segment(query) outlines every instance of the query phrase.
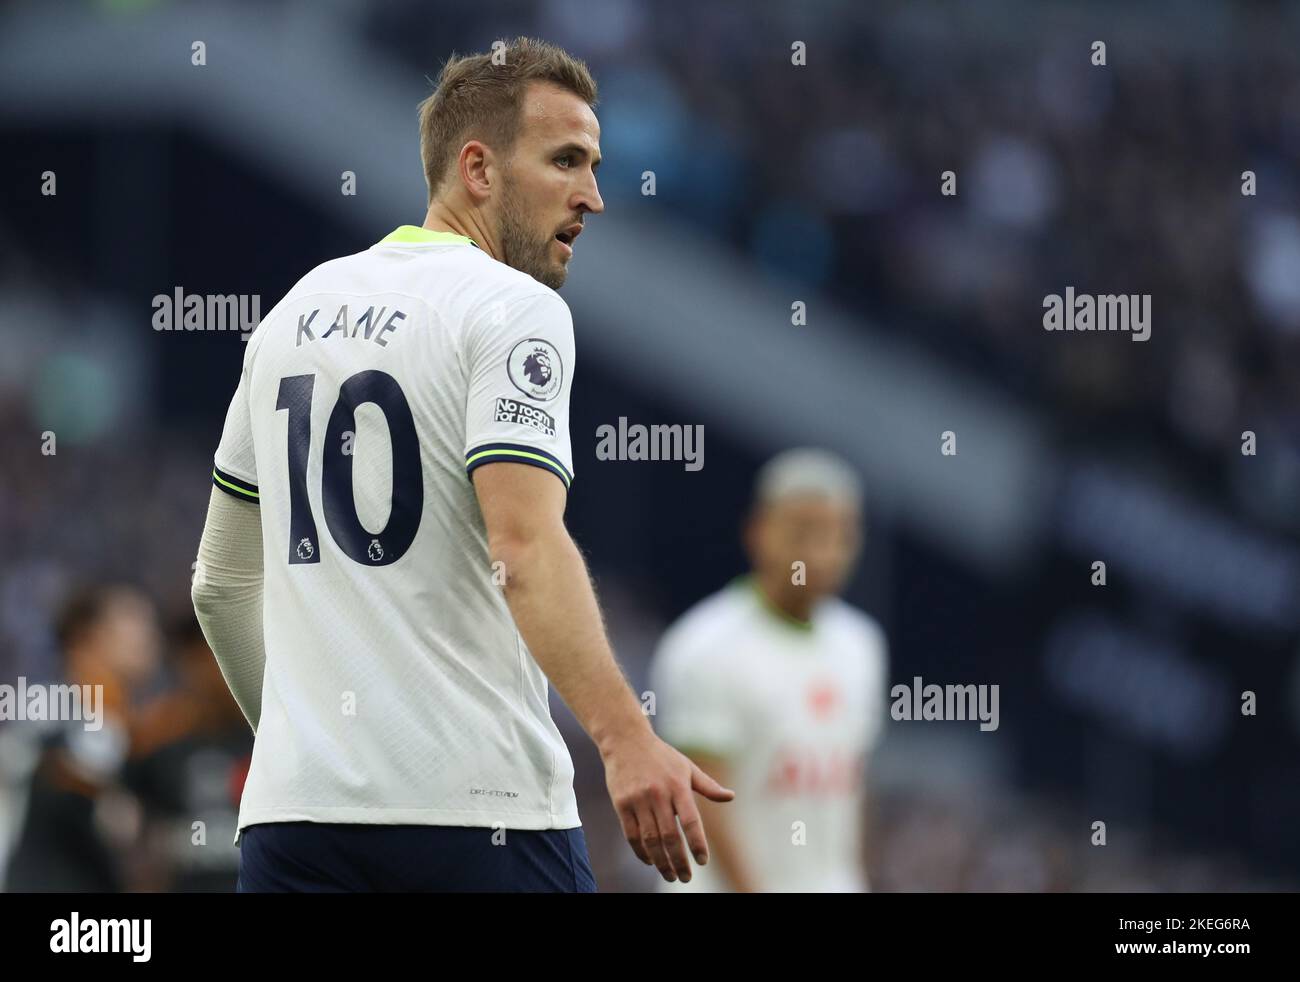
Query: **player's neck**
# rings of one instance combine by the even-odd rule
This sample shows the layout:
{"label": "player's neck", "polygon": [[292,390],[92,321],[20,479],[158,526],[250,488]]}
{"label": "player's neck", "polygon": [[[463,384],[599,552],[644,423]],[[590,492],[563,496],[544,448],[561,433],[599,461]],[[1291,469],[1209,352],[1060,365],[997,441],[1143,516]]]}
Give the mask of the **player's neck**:
{"label": "player's neck", "polygon": [[752,577],[753,586],[758,593],[762,602],[777,616],[781,616],[803,627],[810,627],[813,607],[815,600],[805,587],[791,583],[784,570],[780,569],[770,573],[766,573],[755,571]]}
{"label": "player's neck", "polygon": [[436,200],[430,204],[422,227],[434,231],[450,232],[470,238],[484,251],[499,261],[502,261],[495,242],[488,234],[487,229],[483,222],[481,213],[462,215],[441,200]]}

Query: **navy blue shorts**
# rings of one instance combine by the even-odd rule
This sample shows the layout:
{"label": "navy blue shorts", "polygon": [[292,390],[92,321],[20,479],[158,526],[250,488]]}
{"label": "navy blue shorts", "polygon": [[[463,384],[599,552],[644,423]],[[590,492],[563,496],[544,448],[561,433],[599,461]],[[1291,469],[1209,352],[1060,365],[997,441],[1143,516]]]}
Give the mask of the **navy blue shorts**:
{"label": "navy blue shorts", "polygon": [[242,830],[237,892],[597,892],[582,829],[526,830],[409,825],[340,824],[293,822],[250,825]]}

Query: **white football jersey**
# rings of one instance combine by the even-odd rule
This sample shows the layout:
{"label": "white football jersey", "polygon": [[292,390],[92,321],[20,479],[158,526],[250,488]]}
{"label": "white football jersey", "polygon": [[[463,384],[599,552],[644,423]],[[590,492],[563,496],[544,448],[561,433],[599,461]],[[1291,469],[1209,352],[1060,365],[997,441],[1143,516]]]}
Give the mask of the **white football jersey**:
{"label": "white football jersey", "polygon": [[[808,624],[797,622],[770,605],[750,577],[742,577],[686,612],[664,635],[651,668],[659,735],[685,752],[701,752],[727,759],[735,799],[725,805],[747,866],[760,890],[776,892],[851,892],[867,890],[862,853],[866,756],[882,732],[887,705],[887,648],[884,633],[872,618],[836,597],[821,601]],[[714,892],[729,889],[713,864],[695,868],[690,884],[663,884],[663,889]]]}
{"label": "white football jersey", "polygon": [[264,627],[266,658],[261,715],[238,825],[292,821],[554,829],[579,827],[570,755],[548,711],[548,683],[515,627],[489,556],[485,526],[469,474],[485,462],[516,461],[544,468],[568,486],[574,473],[567,425],[575,346],[570,312],[556,292],[486,254],[466,237],[404,226],[365,252],[326,262],[300,280],[252,334],[215,458],[214,483],[234,496],[260,504],[265,566]]}

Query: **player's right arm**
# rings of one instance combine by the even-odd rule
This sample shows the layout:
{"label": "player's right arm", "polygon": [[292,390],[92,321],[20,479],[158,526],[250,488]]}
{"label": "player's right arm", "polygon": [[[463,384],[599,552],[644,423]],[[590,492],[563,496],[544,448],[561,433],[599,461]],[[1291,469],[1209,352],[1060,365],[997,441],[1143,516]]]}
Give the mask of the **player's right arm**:
{"label": "player's right arm", "polygon": [[534,658],[599,749],[605,767],[608,792],[629,844],[642,861],[656,866],[665,880],[691,879],[686,844],[699,864],[708,863],[709,851],[693,792],[720,803],[735,796],[689,759],[656,736],[612,654],[584,560],[563,523],[566,486],[545,469],[514,462],[492,462],[475,468],[472,477],[487,530],[490,556],[504,574],[504,594],[518,629]]}
{"label": "player's right arm", "polygon": [[707,846],[692,791],[724,801],[733,796],[666,743],[656,737],[612,655],[584,561],[563,523],[563,511],[574,469],[567,420],[575,357],[572,320],[566,304],[552,291],[531,292],[476,311],[468,318],[460,349],[468,377],[465,455],[485,524],[491,560],[503,564],[505,597],[518,629],[534,658],[601,751],[611,800],[630,844],[642,862],[654,864],[666,879],[690,878],[690,864],[676,823],[679,817],[696,861],[707,862]]}

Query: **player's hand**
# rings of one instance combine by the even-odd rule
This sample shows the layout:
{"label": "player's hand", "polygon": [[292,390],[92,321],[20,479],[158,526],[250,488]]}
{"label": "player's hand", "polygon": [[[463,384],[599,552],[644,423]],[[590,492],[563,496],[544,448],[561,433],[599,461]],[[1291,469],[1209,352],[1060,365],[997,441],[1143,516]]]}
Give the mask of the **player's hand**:
{"label": "player's hand", "polygon": [[696,792],[718,803],[734,799],[734,791],[723,787],[687,757],[647,730],[620,743],[604,754],[607,788],[629,844],[643,863],[656,866],[666,881],[689,881],[692,875],[686,844],[699,865],[708,864],[708,850],[702,821],[692,794]]}

